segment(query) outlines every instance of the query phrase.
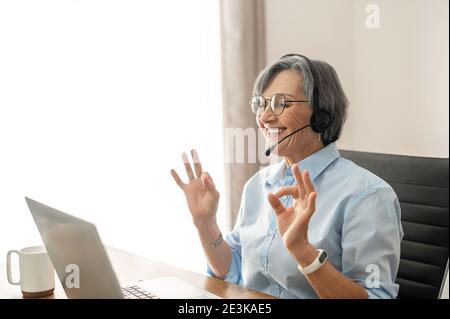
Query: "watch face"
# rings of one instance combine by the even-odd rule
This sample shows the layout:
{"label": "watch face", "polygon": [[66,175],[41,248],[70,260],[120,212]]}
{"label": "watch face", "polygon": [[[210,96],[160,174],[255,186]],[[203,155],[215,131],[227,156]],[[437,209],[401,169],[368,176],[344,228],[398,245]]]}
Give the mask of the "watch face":
{"label": "watch face", "polygon": [[327,255],[326,251],[324,251],[320,254],[319,258],[319,262],[322,263],[327,259]]}

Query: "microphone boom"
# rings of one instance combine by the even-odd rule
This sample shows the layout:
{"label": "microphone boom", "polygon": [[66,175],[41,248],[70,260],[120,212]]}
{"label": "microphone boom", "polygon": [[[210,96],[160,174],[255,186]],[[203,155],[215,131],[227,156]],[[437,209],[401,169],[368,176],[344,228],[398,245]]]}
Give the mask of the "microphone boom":
{"label": "microphone boom", "polygon": [[276,146],[288,138],[297,133],[301,131],[306,128],[311,126],[311,124],[309,124],[307,125],[302,127],[289,134],[276,143],[265,150],[265,155],[268,156],[272,153]]}

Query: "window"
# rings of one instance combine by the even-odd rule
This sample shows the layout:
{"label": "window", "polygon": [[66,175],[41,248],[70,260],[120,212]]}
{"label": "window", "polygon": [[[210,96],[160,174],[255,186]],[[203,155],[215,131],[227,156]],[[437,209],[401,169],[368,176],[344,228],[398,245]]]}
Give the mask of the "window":
{"label": "window", "polygon": [[[7,250],[42,243],[24,200],[26,196],[95,223],[105,244],[199,272],[205,272],[206,262],[183,195],[170,176],[170,169],[175,168],[185,176],[180,153],[197,147],[205,170],[212,175],[219,190],[223,190],[223,156],[218,37],[218,7],[216,1],[185,1],[181,0],[159,1],[5,1],[0,3],[0,251],[3,257]],[[219,208],[222,219],[224,210]]]}

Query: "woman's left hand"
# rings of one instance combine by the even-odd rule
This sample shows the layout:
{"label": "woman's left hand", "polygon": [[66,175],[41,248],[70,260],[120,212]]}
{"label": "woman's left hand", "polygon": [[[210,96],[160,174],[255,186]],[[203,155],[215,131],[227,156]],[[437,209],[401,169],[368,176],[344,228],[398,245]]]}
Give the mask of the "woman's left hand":
{"label": "woman's left hand", "polygon": [[[270,193],[268,199],[275,212],[277,221],[278,229],[281,235],[284,244],[292,255],[306,247],[311,246],[309,243],[307,233],[309,221],[315,210],[316,192],[308,171],[300,172],[298,165],[292,164],[292,172],[298,185],[284,187],[274,194]],[[292,207],[286,208],[281,202],[279,198],[283,196],[292,196],[294,202]]]}

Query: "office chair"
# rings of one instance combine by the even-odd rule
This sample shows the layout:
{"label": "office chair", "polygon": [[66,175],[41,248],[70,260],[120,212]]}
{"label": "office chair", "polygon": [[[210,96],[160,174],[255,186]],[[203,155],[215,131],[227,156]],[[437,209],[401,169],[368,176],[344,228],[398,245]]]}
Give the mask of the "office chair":
{"label": "office chair", "polygon": [[404,235],[401,245],[401,258],[396,282],[400,285],[398,298],[430,299],[439,298],[443,290],[445,275],[448,270],[449,224],[449,158],[431,158],[396,155],[340,150],[341,156],[374,173],[390,184],[395,191],[399,199],[401,207],[401,219]]}

